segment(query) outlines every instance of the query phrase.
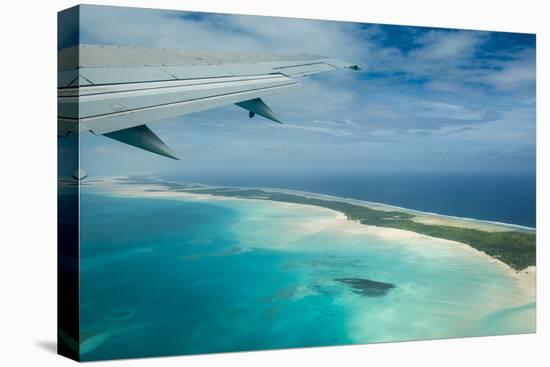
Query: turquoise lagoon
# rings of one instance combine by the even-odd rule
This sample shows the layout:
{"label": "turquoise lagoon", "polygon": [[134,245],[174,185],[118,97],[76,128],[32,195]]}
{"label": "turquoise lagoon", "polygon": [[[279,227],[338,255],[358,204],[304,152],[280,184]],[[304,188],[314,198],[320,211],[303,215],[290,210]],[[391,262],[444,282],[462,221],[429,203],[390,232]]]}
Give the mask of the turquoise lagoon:
{"label": "turquoise lagoon", "polygon": [[167,193],[163,195],[147,191],[147,186],[133,186],[131,191],[110,188],[99,190],[93,186],[83,186],[81,198],[80,298],[81,302],[81,354],[83,360],[89,360],[352,344],[535,332],[535,300],[506,267],[465,246],[412,233],[369,227],[345,220],[340,214],[323,208],[255,200],[213,198]]}

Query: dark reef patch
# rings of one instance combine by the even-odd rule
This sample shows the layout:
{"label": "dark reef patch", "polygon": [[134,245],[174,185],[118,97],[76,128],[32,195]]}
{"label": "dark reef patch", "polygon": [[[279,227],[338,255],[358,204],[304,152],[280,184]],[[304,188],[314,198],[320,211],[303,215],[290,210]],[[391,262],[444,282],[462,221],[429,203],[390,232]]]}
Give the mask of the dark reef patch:
{"label": "dark reef patch", "polygon": [[386,295],[390,290],[396,287],[394,284],[375,281],[367,279],[355,278],[338,278],[334,279],[334,280],[345,284],[349,286],[354,293],[364,296],[371,297],[378,297]]}

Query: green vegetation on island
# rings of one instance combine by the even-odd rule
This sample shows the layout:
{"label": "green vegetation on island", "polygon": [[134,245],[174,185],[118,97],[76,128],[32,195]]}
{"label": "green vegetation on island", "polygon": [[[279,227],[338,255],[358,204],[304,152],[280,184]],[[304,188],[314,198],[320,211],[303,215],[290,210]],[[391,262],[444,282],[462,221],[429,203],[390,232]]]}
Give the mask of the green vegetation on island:
{"label": "green vegetation on island", "polygon": [[469,228],[444,225],[426,224],[413,221],[414,214],[401,211],[395,211],[377,210],[364,206],[342,201],[322,199],[294,194],[256,189],[222,188],[211,188],[194,185],[167,183],[162,182],[163,186],[168,186],[171,190],[220,196],[267,200],[317,206],[338,211],[346,215],[348,219],[367,225],[400,229],[430,236],[464,243],[493,257],[500,260],[516,270],[521,270],[536,263],[536,235],[534,231],[526,231],[516,230],[492,232]]}

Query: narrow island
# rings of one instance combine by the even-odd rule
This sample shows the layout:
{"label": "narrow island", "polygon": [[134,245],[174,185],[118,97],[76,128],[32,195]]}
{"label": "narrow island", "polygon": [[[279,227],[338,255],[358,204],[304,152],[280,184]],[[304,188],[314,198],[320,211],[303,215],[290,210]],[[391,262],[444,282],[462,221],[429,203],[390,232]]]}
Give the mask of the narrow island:
{"label": "narrow island", "polygon": [[494,231],[458,226],[423,223],[415,220],[416,214],[404,211],[375,209],[367,206],[343,201],[312,197],[286,192],[280,192],[269,189],[256,189],[225,187],[213,187],[197,184],[177,183],[145,179],[121,178],[126,184],[130,183],[141,184],[146,183],[161,184],[172,191],[247,199],[266,200],[315,206],[327,208],[343,213],[348,219],[366,225],[399,229],[413,232],[433,237],[464,243],[490,256],[503,262],[516,271],[520,271],[536,264],[536,235],[534,230],[525,230],[512,228]]}

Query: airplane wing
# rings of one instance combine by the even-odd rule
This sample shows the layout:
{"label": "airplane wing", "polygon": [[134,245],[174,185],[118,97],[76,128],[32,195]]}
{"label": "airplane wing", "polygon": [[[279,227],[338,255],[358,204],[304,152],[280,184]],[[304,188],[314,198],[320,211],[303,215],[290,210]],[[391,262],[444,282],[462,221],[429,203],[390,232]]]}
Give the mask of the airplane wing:
{"label": "airplane wing", "polygon": [[340,69],[360,70],[356,65],[323,56],[306,54],[284,55],[233,53],[190,52],[182,49],[170,49],[88,45],[84,44],[58,51],[58,134],[63,137],[75,129],[105,136],[170,158],[178,159],[166,144],[149,129],[146,124],[230,104],[234,104],[248,111],[251,118],[257,114],[278,123],[282,123],[261,98],[272,94],[287,91],[299,86],[297,78],[307,75]]}

